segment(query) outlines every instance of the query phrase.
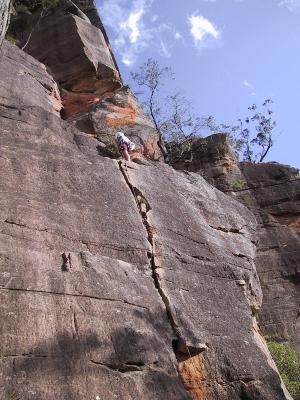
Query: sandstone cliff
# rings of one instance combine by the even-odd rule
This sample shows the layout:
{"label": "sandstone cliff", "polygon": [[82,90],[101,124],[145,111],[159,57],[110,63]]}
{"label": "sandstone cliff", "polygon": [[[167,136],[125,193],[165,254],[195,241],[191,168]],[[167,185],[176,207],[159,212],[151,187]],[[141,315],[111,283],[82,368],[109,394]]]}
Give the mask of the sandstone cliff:
{"label": "sandstone cliff", "polygon": [[178,162],[176,168],[193,171],[202,175],[212,184],[240,201],[248,207],[256,217],[257,223],[257,243],[258,247],[255,262],[263,293],[263,304],[258,316],[261,329],[265,336],[280,342],[286,342],[292,345],[300,356],[300,325],[299,320],[300,298],[300,180],[299,169],[276,163],[255,164],[245,163],[238,164],[227,140],[225,135],[213,135],[204,139],[200,139],[194,143],[189,159]]}
{"label": "sandstone cliff", "polygon": [[[25,49],[28,54],[6,41],[0,55],[0,88],[1,204],[0,269],[1,322],[0,363],[1,399],[75,399],[158,399],[282,400],[290,397],[282,385],[254,317],[262,305],[262,288],[255,263],[258,229],[255,215],[238,200],[212,186],[196,172],[177,171],[162,162],[162,155],[155,129],[128,88],[124,87],[104,30],[92,1],[76,1],[76,7],[64,2],[41,19]],[[138,163],[129,163],[114,158],[111,142],[114,132],[121,128],[139,145]],[[28,21],[18,35],[27,35],[30,25]],[[281,219],[283,214],[277,209],[272,211]],[[25,19],[35,18],[35,9]]]}

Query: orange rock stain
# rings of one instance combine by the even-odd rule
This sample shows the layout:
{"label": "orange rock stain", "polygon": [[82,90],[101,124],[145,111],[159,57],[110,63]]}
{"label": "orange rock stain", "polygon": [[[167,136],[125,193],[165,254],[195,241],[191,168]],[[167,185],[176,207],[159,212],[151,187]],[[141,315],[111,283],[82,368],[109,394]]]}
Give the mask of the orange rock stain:
{"label": "orange rock stain", "polygon": [[299,230],[300,228],[300,215],[283,215],[281,216],[277,215],[279,216],[274,216],[275,220],[281,224],[287,226],[296,230]]}
{"label": "orange rock stain", "polygon": [[208,400],[207,393],[207,388],[206,384],[207,378],[207,372],[205,367],[204,360],[203,356],[199,355],[190,358],[184,361],[179,363],[178,370],[179,374],[181,378],[185,388],[192,394],[194,400]]}
{"label": "orange rock stain", "polygon": [[108,105],[104,108],[110,113],[106,116],[106,123],[108,127],[124,126],[129,125],[134,125],[136,122],[136,118],[138,114],[138,110],[136,109],[132,103],[132,102],[128,96],[128,100],[127,104],[129,104],[125,107],[120,106],[116,105]]}
{"label": "orange rock stain", "polygon": [[105,99],[113,96],[113,93],[105,93],[105,95],[100,95],[92,93],[83,93],[71,92],[63,89],[62,96],[62,101],[64,109],[64,118],[68,118],[81,112],[89,110],[91,106]]}

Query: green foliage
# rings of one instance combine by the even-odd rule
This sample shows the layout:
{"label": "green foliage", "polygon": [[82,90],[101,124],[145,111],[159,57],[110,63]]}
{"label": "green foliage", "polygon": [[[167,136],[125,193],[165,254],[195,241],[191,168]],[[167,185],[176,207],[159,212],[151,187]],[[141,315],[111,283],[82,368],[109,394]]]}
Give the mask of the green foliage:
{"label": "green foliage", "polygon": [[290,393],[295,400],[300,400],[300,369],[297,357],[296,351],[287,344],[285,343],[279,343],[268,339],[267,341],[268,347],[273,358],[281,375],[282,379]]}
{"label": "green foliage", "polygon": [[271,99],[266,99],[260,108],[254,104],[248,108],[248,116],[242,119],[238,119],[236,124],[229,125],[225,124],[217,124],[213,116],[200,118],[194,116],[191,104],[180,91],[167,95],[162,95],[162,89],[168,79],[174,79],[172,71],[169,67],[160,67],[157,61],[150,58],[149,60],[140,67],[138,72],[132,72],[131,76],[134,82],[142,92],[137,93],[145,108],[151,117],[156,129],[159,134],[159,138],[164,140],[170,153],[169,156],[171,162],[176,158],[182,156],[190,145],[192,137],[201,136],[200,131],[207,131],[208,134],[215,133],[226,133],[235,152],[238,158],[250,162],[262,162],[270,150],[274,143],[274,130],[277,124],[273,119],[273,112],[270,107],[273,102]]}
{"label": "green foliage", "polygon": [[247,108],[249,109],[250,114],[243,119],[238,119],[238,123],[235,125],[217,124],[213,116],[202,118],[202,126],[212,133],[225,133],[229,138],[231,144],[238,158],[241,158],[242,160],[254,163],[263,161],[274,144],[274,130],[276,126],[276,123],[273,119],[273,111],[269,108],[273,102],[271,99],[266,99],[260,108],[255,104]]}
{"label": "green foliage", "polygon": [[14,0],[13,3],[14,7],[25,7],[25,11],[27,8],[27,11],[32,12],[36,10],[36,9],[40,7],[45,11],[49,10],[58,6],[60,2],[59,0],[34,0],[28,1],[30,0]]}
{"label": "green foliage", "polygon": [[111,158],[119,158],[121,155],[119,148],[116,142],[116,141],[112,135],[108,135],[102,134],[97,137],[98,140],[105,144],[105,152],[107,152]]}
{"label": "green foliage", "polygon": [[191,145],[191,138],[197,134],[199,129],[199,118],[194,117],[191,104],[180,91],[169,94],[162,94],[162,89],[164,85],[175,78],[170,67],[160,67],[157,61],[150,58],[140,67],[138,72],[131,72],[132,81],[144,92],[137,93],[145,109],[149,114],[160,137],[167,143],[167,147],[170,152],[169,157],[171,159],[181,156],[187,151]]}
{"label": "green foliage", "polygon": [[12,33],[7,33],[5,37],[6,40],[13,44],[16,44],[18,40],[17,39]]}
{"label": "green foliage", "polygon": [[6,399],[9,400],[20,400],[20,396],[14,391],[9,391],[7,394],[7,395]]}
{"label": "green foliage", "polygon": [[41,0],[41,5],[44,10],[48,10],[56,7],[59,5],[59,0]]}
{"label": "green foliage", "polygon": [[166,143],[169,157],[169,160],[171,163],[181,159],[186,159],[190,158],[192,146],[192,144],[194,137],[193,135],[187,136],[186,137],[183,133],[177,132],[179,133],[174,133],[169,137],[169,141]]}
{"label": "green foliage", "polygon": [[246,188],[247,186],[247,185],[246,181],[242,179],[239,179],[235,181],[232,186],[233,189],[239,191],[237,190],[242,190]]}

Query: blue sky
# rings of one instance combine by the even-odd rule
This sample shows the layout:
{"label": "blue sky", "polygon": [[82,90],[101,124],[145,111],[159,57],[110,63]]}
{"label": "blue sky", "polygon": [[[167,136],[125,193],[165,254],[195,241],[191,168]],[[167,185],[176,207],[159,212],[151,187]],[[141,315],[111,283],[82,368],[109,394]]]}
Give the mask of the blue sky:
{"label": "blue sky", "polygon": [[171,66],[175,74],[174,88],[183,90],[185,95],[193,104],[195,114],[201,116],[214,115],[218,122],[235,124],[238,117],[246,117],[248,107],[254,103],[261,105],[266,98],[273,98],[274,119],[277,121],[276,142],[266,161],[278,161],[300,168],[300,109],[300,0],[97,0],[100,14],[108,34],[124,80],[130,83],[130,71],[134,71],[150,57],[157,59],[162,66]]}

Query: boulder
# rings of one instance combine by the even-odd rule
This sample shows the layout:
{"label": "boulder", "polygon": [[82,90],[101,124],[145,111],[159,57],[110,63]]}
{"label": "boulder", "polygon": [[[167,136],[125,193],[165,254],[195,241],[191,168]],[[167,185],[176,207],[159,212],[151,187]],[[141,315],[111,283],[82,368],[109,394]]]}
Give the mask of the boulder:
{"label": "boulder", "polygon": [[30,39],[24,50],[32,56],[47,65],[53,76],[64,89],[74,92],[78,92],[102,94],[116,89],[121,87],[121,79],[114,60],[108,47],[104,36],[101,30],[90,23],[86,16],[84,20],[81,15],[77,16],[75,11],[63,2],[63,4],[40,18],[38,22],[35,13],[32,18],[35,18],[23,34],[24,38],[31,34]]}
{"label": "boulder", "polygon": [[228,138],[226,134],[214,134],[204,138],[200,137],[193,140],[189,154],[186,154],[182,157],[174,162],[173,166],[175,169],[184,170],[197,173],[204,177],[207,181],[219,189],[219,190],[226,191],[230,190],[233,187],[238,188],[242,181],[242,175],[235,155],[232,149]]}

